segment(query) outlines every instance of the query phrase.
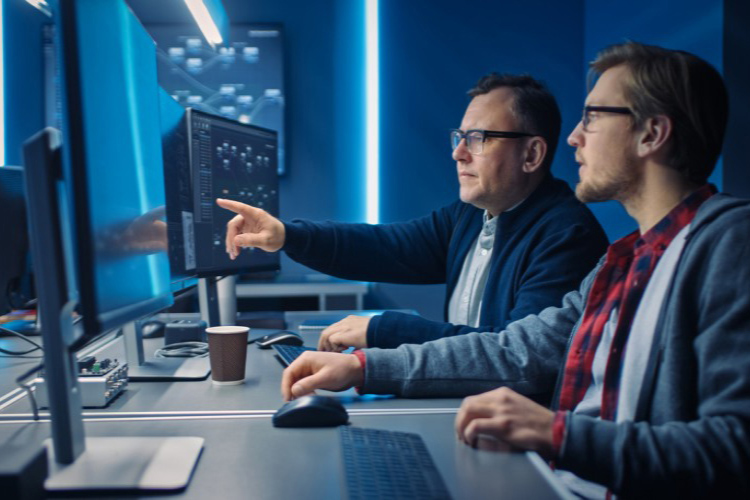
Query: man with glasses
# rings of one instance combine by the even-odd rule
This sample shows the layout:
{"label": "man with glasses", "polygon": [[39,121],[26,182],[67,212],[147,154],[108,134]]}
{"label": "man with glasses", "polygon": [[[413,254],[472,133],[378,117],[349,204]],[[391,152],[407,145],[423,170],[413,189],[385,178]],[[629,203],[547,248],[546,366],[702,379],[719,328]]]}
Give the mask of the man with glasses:
{"label": "man with glasses", "polygon": [[474,331],[499,331],[512,321],[560,303],[563,294],[576,287],[606,249],[606,236],[589,210],[577,200],[567,184],[550,176],[550,168],[559,135],[561,119],[556,100],[543,85],[529,76],[489,74],[468,93],[472,98],[459,129],[449,132],[461,191],[459,200],[422,218],[403,223],[374,225],[294,221],[286,224],[255,208],[222,199],[218,204],[239,214],[227,225],[227,251],[234,257],[239,246],[256,246],[268,251],[284,249],[291,258],[322,272],[348,279],[400,283],[447,283],[445,314],[447,322],[435,322],[416,316],[392,312],[371,318],[352,315],[322,332],[319,349],[337,351],[350,347],[395,347],[404,343],[418,343]]}
{"label": "man with glasses", "polygon": [[[629,498],[749,498],[750,487],[750,202],[719,193],[707,181],[720,154],[728,113],[728,97],[722,78],[712,66],[692,54],[629,42],[603,50],[590,67],[598,80],[588,96],[582,120],[567,139],[576,150],[580,180],[575,192],[582,201],[619,200],[640,228],[610,246],[605,256],[577,290],[566,294],[561,308],[550,308],[511,324],[501,333],[476,333],[391,350],[369,349],[351,354],[305,353],[283,373],[282,392],[287,399],[297,397],[318,388],[339,389],[357,385],[364,392],[430,396],[477,392],[491,385],[505,387],[465,399],[454,424],[458,439],[474,447],[533,450],[554,463],[561,478],[581,498],[606,498],[610,493]],[[541,379],[553,379],[561,364],[552,411],[518,393],[532,394]],[[511,338],[528,338],[525,352],[513,352]]]}

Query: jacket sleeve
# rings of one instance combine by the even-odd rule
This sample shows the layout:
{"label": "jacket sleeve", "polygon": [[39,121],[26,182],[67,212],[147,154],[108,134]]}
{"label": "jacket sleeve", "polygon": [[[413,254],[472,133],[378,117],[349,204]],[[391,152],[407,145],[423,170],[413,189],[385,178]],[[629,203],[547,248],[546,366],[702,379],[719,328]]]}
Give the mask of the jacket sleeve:
{"label": "jacket sleeve", "polygon": [[443,283],[445,279],[447,252],[456,214],[460,207],[458,202],[424,217],[400,223],[372,225],[368,224],[327,222],[319,223],[302,220],[295,220],[285,224],[286,240],[283,248],[292,259],[315,270],[341,278],[367,281],[401,283]]}
{"label": "jacket sleeve", "polygon": [[558,306],[566,293],[579,287],[582,281],[591,271],[606,251],[608,243],[606,236],[596,220],[587,226],[581,223],[572,224],[557,231],[539,231],[529,246],[531,250],[527,263],[519,278],[514,298],[514,305],[509,314],[508,323],[519,320],[531,314],[536,314],[548,306]]}
{"label": "jacket sleeve", "polygon": [[[597,223],[588,228],[581,224],[575,224],[554,232],[540,230],[535,237],[539,239],[528,246],[531,250],[524,271],[520,273],[519,282],[514,285],[517,290],[514,297],[514,305],[505,320],[496,324],[476,327],[427,320],[418,316],[395,312],[387,312],[380,316],[373,317],[368,326],[367,346],[386,348],[395,348],[404,343],[422,343],[446,337],[475,332],[502,331],[512,322],[537,313],[550,306],[559,306],[565,293],[576,289],[584,278],[595,266],[607,247],[607,238]],[[486,287],[511,286],[506,283],[488,283]],[[488,290],[485,294],[485,300],[495,295]]]}
{"label": "jacket sleeve", "polygon": [[[688,366],[690,375],[683,382],[686,395],[673,403],[692,405],[681,412],[694,415],[682,421],[648,422],[644,421],[615,423],[569,413],[566,417],[566,431],[558,466],[586,479],[605,485],[622,497],[657,497],[750,498],[750,292],[750,246],[746,243],[750,230],[750,220],[733,220],[731,225],[721,226],[703,239],[702,247],[690,252],[693,264],[680,273],[680,280],[675,282],[676,303],[672,314],[679,320],[680,331],[664,331],[669,348],[674,349],[677,343],[676,337],[684,337],[684,365]],[[655,400],[654,405],[671,405],[671,401]]]}
{"label": "jacket sleeve", "polygon": [[537,315],[532,315],[511,324],[502,332],[477,332],[445,338],[420,345],[405,344],[395,349],[366,349],[366,370],[362,393],[395,394],[407,397],[461,397],[487,391],[500,386],[507,386],[527,396],[548,395],[552,392],[568,340],[582,312],[582,292],[593,281],[594,271],[582,284],[582,289],[570,292],[563,298],[562,308],[549,307]]}

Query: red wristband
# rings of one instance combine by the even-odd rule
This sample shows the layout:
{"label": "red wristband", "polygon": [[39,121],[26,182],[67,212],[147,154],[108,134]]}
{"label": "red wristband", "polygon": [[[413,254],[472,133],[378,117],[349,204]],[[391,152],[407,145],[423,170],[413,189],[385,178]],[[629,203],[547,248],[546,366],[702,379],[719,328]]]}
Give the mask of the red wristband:
{"label": "red wristband", "polygon": [[[357,349],[351,353],[359,360],[362,370],[362,376],[363,374],[362,380],[364,381],[365,374],[366,360],[366,356],[363,350]],[[361,394],[361,387],[354,387],[358,394]]]}

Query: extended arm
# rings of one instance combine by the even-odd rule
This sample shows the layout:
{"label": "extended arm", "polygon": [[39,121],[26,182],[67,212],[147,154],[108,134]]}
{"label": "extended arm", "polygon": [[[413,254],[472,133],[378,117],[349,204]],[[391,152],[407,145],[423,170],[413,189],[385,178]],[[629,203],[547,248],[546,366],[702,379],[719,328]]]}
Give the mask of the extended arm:
{"label": "extended arm", "polygon": [[[525,395],[548,395],[553,389],[570,334],[581,314],[581,291],[572,291],[564,297],[562,307],[545,309],[538,315],[532,315],[511,324],[502,332],[477,332],[455,337],[446,338],[420,345],[403,345],[396,349],[366,349],[366,371],[362,391],[374,393],[392,393],[408,397],[458,397],[479,393],[505,385]],[[583,286],[590,286],[588,278]]]}
{"label": "extended arm", "polygon": [[283,248],[291,258],[320,272],[347,279],[399,283],[443,283],[445,279],[447,253],[456,215],[463,206],[457,203],[432,213],[425,217],[401,223],[375,225],[327,222],[319,223],[297,220],[285,224],[287,238]]}

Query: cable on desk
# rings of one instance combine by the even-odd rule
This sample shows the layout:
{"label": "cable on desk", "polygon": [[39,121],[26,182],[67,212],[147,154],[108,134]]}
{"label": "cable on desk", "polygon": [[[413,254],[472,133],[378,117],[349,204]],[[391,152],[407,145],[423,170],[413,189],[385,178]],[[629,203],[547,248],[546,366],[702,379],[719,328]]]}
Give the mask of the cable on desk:
{"label": "cable on desk", "polygon": [[6,328],[0,326],[0,332],[13,335],[33,345],[34,347],[28,350],[24,351],[13,351],[1,348],[0,349],[0,353],[16,356],[22,356],[38,350],[43,350],[42,346],[28,337],[22,334]]}
{"label": "cable on desk", "polygon": [[167,345],[155,351],[154,356],[158,358],[173,357],[204,357],[208,356],[208,344],[204,342],[198,342],[193,341],[189,342],[181,342]]}
{"label": "cable on desk", "polygon": [[15,380],[19,387],[26,392],[28,396],[31,403],[34,421],[38,421],[39,419],[38,409],[34,394],[32,390],[30,385],[24,383],[25,380],[38,372],[43,369],[43,363],[40,364],[24,373]]}

